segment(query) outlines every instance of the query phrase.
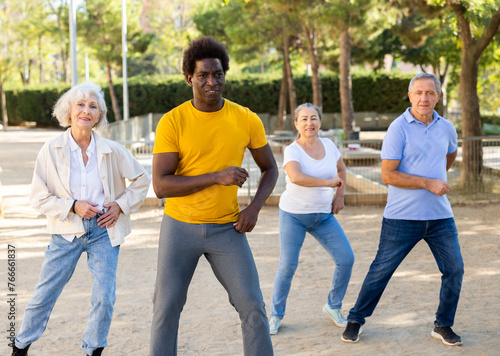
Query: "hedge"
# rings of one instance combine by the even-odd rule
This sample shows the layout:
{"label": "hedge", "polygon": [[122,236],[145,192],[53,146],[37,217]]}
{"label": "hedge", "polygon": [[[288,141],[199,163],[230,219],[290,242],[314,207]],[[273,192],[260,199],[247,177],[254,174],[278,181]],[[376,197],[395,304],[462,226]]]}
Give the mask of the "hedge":
{"label": "hedge", "polygon": [[[407,96],[407,87],[412,75],[394,74],[370,74],[368,75],[353,75],[352,80],[354,110],[358,112],[367,111],[381,113],[401,113],[410,105]],[[192,97],[192,90],[185,82],[182,76],[177,75],[164,78],[153,77],[131,78],[129,82],[129,112],[131,117],[149,113],[164,113]],[[46,86],[37,88],[23,87],[6,91],[7,107],[10,125],[18,125],[25,121],[35,121],[39,127],[58,126],[57,121],[51,117],[52,107],[60,95],[70,88],[67,84],[58,86]],[[248,75],[236,78],[228,77],[223,97],[248,107],[254,112],[276,114],[278,107],[281,79],[264,75]],[[331,113],[340,112],[339,82],[337,74],[322,75],[323,111]],[[311,78],[307,76],[295,77],[297,103],[312,102]],[[105,83],[100,83],[103,87],[108,107],[108,119],[111,123],[114,119],[109,93],[109,89]],[[121,110],[122,108],[122,81],[116,81],[114,87]]]}
{"label": "hedge", "polygon": [[500,114],[490,113],[481,113],[481,123],[483,124],[487,124],[500,125]]}

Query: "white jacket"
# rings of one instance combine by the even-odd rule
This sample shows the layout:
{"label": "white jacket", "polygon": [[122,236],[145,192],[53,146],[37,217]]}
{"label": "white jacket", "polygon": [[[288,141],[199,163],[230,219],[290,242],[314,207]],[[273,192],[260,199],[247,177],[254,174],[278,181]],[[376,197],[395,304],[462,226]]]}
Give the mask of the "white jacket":
{"label": "white jacket", "polygon": [[[70,150],[68,132],[65,132],[44,144],[37,158],[32,183],[32,188],[30,196],[30,203],[36,210],[47,217],[47,229],[49,234],[74,234],[79,236],[85,233],[84,225],[80,216],[71,212],[73,200],[69,186],[70,178]],[[125,147],[113,141],[104,138],[93,132],[96,144],[99,175],[102,181],[105,197],[104,204],[115,202],[119,205],[122,211],[115,226],[107,229],[112,246],[120,245],[131,231],[130,214],[138,209],[146,197],[151,180],[150,176],[141,165]],[[131,182],[128,187],[125,179]]]}

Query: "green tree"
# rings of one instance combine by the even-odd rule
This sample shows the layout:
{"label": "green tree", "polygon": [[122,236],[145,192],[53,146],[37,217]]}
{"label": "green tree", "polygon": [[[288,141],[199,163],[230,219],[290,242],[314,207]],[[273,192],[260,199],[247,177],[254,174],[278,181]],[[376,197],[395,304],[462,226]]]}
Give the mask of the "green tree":
{"label": "green tree", "polygon": [[[198,32],[193,21],[193,17],[197,8],[198,0],[144,0],[140,18],[143,30],[146,33],[154,34],[151,44],[145,54],[153,57],[152,61],[155,66],[158,73],[164,75],[181,73],[183,51],[191,40],[198,36]],[[224,18],[215,19],[216,22],[223,22]]]}
{"label": "green tree", "polygon": [[500,112],[500,36],[496,36],[496,41],[491,44],[485,51],[482,56],[480,62],[478,81],[478,94],[480,101],[481,112],[485,111],[496,112]]}
{"label": "green tree", "polygon": [[55,43],[53,36],[56,29],[55,23],[49,1],[39,0],[26,0],[22,2],[22,19],[18,27],[19,34],[22,38],[24,66],[20,71],[21,77],[24,84],[34,83],[36,81],[41,84],[46,83],[46,58],[49,52],[53,52],[54,48],[53,43]]}
{"label": "green tree", "polygon": [[22,9],[19,3],[6,3],[0,2],[0,28],[2,35],[0,39],[0,99],[2,116],[3,130],[7,132],[8,126],[8,121],[7,104],[4,89],[4,85],[6,82],[15,72],[19,68],[22,50],[20,45],[21,41],[19,36],[18,27],[20,17],[22,13]]}
{"label": "green tree", "polygon": [[50,30],[57,48],[58,55],[59,73],[57,73],[54,79],[58,81],[61,79],[67,83],[71,82],[68,68],[69,37],[69,9],[66,0],[47,0],[47,7],[50,9],[51,15],[54,19],[54,24]]}
{"label": "green tree", "polygon": [[453,70],[458,69],[460,62],[460,52],[458,49],[458,40],[454,34],[454,29],[448,25],[449,15],[446,15],[437,30],[434,34],[424,39],[423,42],[403,47],[401,53],[401,57],[404,62],[411,63],[420,66],[423,72],[426,72],[425,66],[430,66],[433,72],[440,79],[442,91],[437,110],[441,116],[446,116],[447,112],[447,92],[448,74]]}
{"label": "green tree", "polygon": [[296,99],[291,61],[291,57],[297,48],[300,25],[294,15],[294,5],[301,1],[261,0],[233,0],[226,2],[215,1],[210,8],[200,7],[194,19],[198,29],[202,34],[214,36],[226,43],[236,61],[251,61],[256,60],[260,61],[260,70],[263,71],[265,66],[264,61],[265,55],[274,49],[281,53],[281,68],[283,75],[282,79],[278,112],[278,128],[283,129],[285,125],[287,96],[289,102],[290,114],[294,111],[297,104]]}
{"label": "green tree", "polygon": [[340,0],[338,1],[327,1],[328,6],[326,8],[327,13],[330,18],[332,29],[332,33],[339,35],[339,47],[340,51],[339,60],[339,88],[340,94],[343,129],[348,138],[353,138],[353,124],[354,110],[352,96],[351,63],[351,51],[352,47],[351,38],[351,32],[365,26],[367,13],[372,7],[372,0]]}
{"label": "green tree", "polygon": [[[87,3],[86,8],[82,10],[82,20],[79,27],[83,29],[84,39],[88,47],[93,50],[93,54],[104,66],[105,73],[109,88],[114,116],[117,121],[121,121],[121,115],[116,95],[113,84],[113,70],[121,69],[122,59],[122,41],[121,18],[121,2],[118,0],[97,0]],[[150,37],[145,38],[139,30],[138,15],[140,8],[140,3],[135,1],[127,3],[127,38],[129,46],[128,49],[129,53],[142,52],[146,50],[149,43]]]}
{"label": "green tree", "polygon": [[487,2],[481,1],[468,1],[446,0],[444,4],[453,11],[457,19],[458,34],[461,44],[461,67],[459,87],[462,116],[462,134],[465,139],[462,146],[461,184],[463,188],[482,186],[483,162],[481,141],[467,138],[479,136],[482,134],[481,126],[479,100],[477,88],[479,65],[482,54],[497,34],[500,27],[500,1],[496,0]]}
{"label": "green tree", "polygon": [[[458,39],[455,35],[455,29],[453,25],[453,14],[440,7],[419,3],[419,7],[412,6],[401,11],[401,18],[390,29],[391,34],[398,40],[388,43],[397,43],[399,47],[391,49],[393,54],[406,63],[410,63],[420,67],[423,72],[427,71],[426,67],[431,67],[433,73],[439,77],[442,88],[442,93],[437,110],[441,116],[446,116],[447,108],[447,90],[448,74],[453,70],[459,67],[460,61],[460,52],[458,48]],[[406,1],[406,6],[410,5]]]}
{"label": "green tree", "polygon": [[[442,80],[446,74],[449,64],[457,62],[454,46],[461,49],[459,88],[462,113],[462,134],[465,139],[462,146],[461,184],[463,188],[482,186],[482,176],[483,170],[481,141],[473,138],[482,135],[481,128],[478,91],[478,76],[481,59],[487,47],[497,35],[500,25],[500,0],[487,1],[475,0],[464,1],[456,0],[392,0],[387,2],[388,6],[399,11],[405,8],[409,15],[400,20],[398,35],[407,43],[424,41],[423,45],[408,49],[402,53],[404,59],[415,63],[432,65],[436,74],[440,75]],[[428,23],[423,27],[411,19],[416,10],[430,22],[441,19],[433,29]]]}

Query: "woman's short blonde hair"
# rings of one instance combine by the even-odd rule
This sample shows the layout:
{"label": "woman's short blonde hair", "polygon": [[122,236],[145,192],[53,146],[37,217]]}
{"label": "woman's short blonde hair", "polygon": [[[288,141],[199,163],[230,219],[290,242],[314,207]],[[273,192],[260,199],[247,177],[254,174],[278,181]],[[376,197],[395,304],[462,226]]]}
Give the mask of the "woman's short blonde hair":
{"label": "woman's short blonde hair", "polygon": [[107,109],[102,88],[98,85],[91,82],[84,82],[86,83],[79,84],[73,87],[61,96],[53,108],[53,115],[59,122],[62,127],[67,127],[71,126],[71,119],[70,115],[72,106],[75,102],[82,100],[87,99],[93,94],[96,98],[100,113],[100,118],[96,125],[97,127],[101,128],[107,125],[108,123],[106,115],[107,113]]}

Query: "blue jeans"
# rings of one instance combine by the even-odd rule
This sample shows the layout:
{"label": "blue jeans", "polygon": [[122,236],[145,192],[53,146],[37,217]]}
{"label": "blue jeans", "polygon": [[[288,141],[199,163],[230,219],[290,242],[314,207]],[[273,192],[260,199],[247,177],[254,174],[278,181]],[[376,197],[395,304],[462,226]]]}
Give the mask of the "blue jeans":
{"label": "blue jeans", "polygon": [[329,213],[294,214],[279,210],[280,248],[280,257],[278,269],[275,278],[272,299],[271,315],[276,316],[282,319],[285,313],[286,301],[291,287],[292,279],[297,269],[300,251],[307,232],[314,236],[317,240],[327,251],[331,256],[336,265],[334,270],[331,289],[328,295],[327,302],[331,308],[340,308],[348,286],[354,261],[354,254],[345,233],[333,214]]}
{"label": "blue jeans", "polygon": [[150,356],[175,356],[177,352],[177,343],[180,314],[186,302],[188,289],[200,257],[204,256],[209,263],[216,277],[228,293],[230,302],[239,314],[243,338],[244,356],[272,356],[273,352],[265,306],[259,283],[257,269],[245,234],[237,232],[232,223],[220,224],[209,223],[203,224],[192,224],[179,221],[164,214],[161,226],[158,251],[157,277],[153,299],[153,318],[151,330]]}
{"label": "blue jeans", "polygon": [[91,308],[87,325],[82,337],[82,351],[90,355],[97,348],[106,346],[114,308],[116,284],[116,272],[118,260],[119,246],[112,247],[105,227],[101,228],[97,225],[97,216],[91,219],[83,219],[86,234],[69,242],[60,235],[54,234],[45,252],[45,259],[42,266],[38,283],[35,288],[35,292],[25,310],[22,324],[19,332],[16,336],[16,347],[24,348],[40,338],[45,329],[54,306],[63,289],[72,276],[78,261],[83,252],[87,252],[87,263],[93,278],[91,297]]}
{"label": "blue jeans", "polygon": [[405,220],[388,219],[384,218],[383,221],[378,252],[369,269],[355,305],[350,311],[347,321],[365,324],[365,318],[371,316],[385,288],[394,272],[407,255],[418,242],[423,239],[430,247],[442,275],[441,280],[442,281],[438,308],[434,325],[438,327],[453,326],[461,288],[464,270],[463,260],[461,255],[456,226],[453,218],[427,221]]}

